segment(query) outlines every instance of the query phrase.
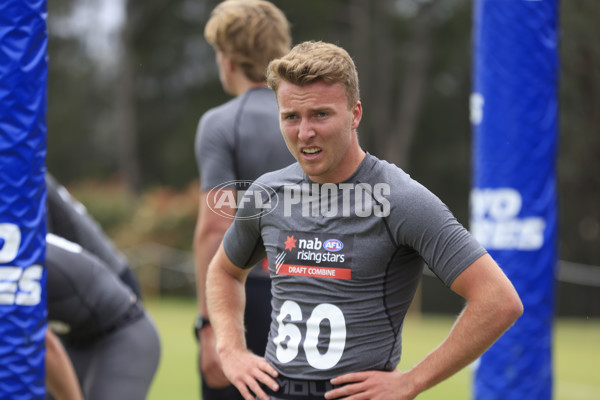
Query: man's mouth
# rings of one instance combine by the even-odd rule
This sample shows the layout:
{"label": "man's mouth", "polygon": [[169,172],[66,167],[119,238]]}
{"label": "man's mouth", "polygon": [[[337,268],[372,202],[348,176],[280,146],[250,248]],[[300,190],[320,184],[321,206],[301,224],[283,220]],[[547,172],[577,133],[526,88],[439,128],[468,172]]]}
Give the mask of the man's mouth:
{"label": "man's mouth", "polygon": [[316,147],[311,147],[313,148],[305,148],[301,150],[303,154],[310,155],[314,155],[321,152],[322,151],[321,149]]}

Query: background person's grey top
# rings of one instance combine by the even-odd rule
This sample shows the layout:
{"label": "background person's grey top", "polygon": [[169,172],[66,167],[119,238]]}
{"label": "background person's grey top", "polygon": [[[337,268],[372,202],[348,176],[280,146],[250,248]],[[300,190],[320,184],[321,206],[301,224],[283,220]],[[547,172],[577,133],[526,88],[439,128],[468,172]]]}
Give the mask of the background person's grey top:
{"label": "background person's grey top", "polygon": [[[46,263],[47,271],[47,296],[48,318],[53,329],[61,338],[69,343],[80,345],[89,344],[106,334],[131,311],[136,302],[136,297],[130,289],[113,273],[109,271],[107,265],[77,244],[51,234],[47,234],[47,245]],[[135,313],[134,319],[144,316],[141,309]]]}
{"label": "background person's grey top", "polygon": [[[200,176],[202,190],[209,190],[231,181],[253,181],[265,173],[279,169],[292,164],[295,160],[287,148],[279,127],[279,113],[274,92],[265,86],[249,90],[225,103],[206,112],[200,119],[195,142],[195,153]],[[253,277],[266,279],[267,273],[266,264],[264,268],[255,268],[252,273]],[[242,185],[236,188],[243,191],[250,186]]]}
{"label": "background person's grey top", "polygon": [[[343,373],[365,370],[393,370],[400,361],[402,324],[421,275],[424,261],[447,286],[468,266],[486,252],[437,197],[397,167],[368,154],[357,170],[343,185],[313,185],[298,164],[267,174],[256,181],[273,189],[278,202],[273,211],[250,220],[241,217],[258,214],[261,210],[251,209],[255,202],[247,202],[224,238],[224,250],[235,265],[244,268],[252,265],[267,253],[272,281],[273,313],[266,358],[284,376],[299,379],[328,379]],[[298,193],[294,188],[303,188],[301,194],[308,202],[298,201]],[[247,194],[262,189],[258,185],[248,190]],[[359,214],[363,217],[347,216]]]}
{"label": "background person's grey top", "polygon": [[98,223],[89,215],[85,206],[71,196],[67,189],[55,180],[50,174],[46,174],[47,195],[48,231],[73,242],[77,243],[101,259],[119,276],[128,266],[126,259],[116,248],[110,239],[106,237]]}
{"label": "background person's grey top", "polygon": [[253,181],[264,173],[276,170],[289,165],[295,161],[285,144],[279,126],[279,114],[274,92],[265,86],[249,90],[225,103],[206,112],[200,120],[195,141],[195,151],[200,177],[202,190],[209,190],[223,183],[235,180],[246,180]]}
{"label": "background person's grey top", "polygon": [[91,253],[102,260],[111,271],[115,274],[141,299],[141,293],[139,284],[125,257],[116,247],[99,224],[87,211],[86,207],[71,196],[67,189],[58,182],[50,173],[46,173],[45,178],[47,189],[47,210],[48,232],[56,235],[78,244]]}

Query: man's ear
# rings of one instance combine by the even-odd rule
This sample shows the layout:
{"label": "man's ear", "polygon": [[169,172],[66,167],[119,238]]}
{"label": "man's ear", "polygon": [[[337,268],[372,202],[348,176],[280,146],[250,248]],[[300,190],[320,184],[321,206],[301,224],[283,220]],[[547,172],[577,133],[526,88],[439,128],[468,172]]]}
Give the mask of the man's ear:
{"label": "man's ear", "polygon": [[234,72],[237,67],[237,64],[227,57],[224,57],[225,67],[229,73],[230,73]]}
{"label": "man's ear", "polygon": [[362,105],[360,101],[357,101],[354,105],[352,109],[352,116],[353,114],[352,121],[352,129],[357,129],[361,120],[362,116]]}

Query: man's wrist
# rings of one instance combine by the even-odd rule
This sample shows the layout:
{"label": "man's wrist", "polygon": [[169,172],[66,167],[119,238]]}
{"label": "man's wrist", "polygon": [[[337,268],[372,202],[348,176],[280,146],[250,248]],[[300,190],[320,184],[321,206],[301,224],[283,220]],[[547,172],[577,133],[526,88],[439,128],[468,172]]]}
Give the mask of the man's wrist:
{"label": "man's wrist", "polygon": [[199,338],[199,334],[201,330],[209,326],[210,326],[210,320],[202,314],[199,314],[196,319],[194,326],[194,335],[198,341]]}

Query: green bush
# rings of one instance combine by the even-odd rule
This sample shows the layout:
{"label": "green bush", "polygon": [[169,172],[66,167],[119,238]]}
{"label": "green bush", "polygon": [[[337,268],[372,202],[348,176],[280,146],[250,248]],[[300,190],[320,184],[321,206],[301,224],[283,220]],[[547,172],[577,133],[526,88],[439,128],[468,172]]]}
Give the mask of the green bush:
{"label": "green bush", "polygon": [[197,182],[193,182],[180,191],[162,187],[154,188],[138,196],[133,195],[126,190],[124,186],[117,181],[101,182],[93,182],[89,181],[69,187],[71,194],[85,205],[91,215],[96,219],[119,248],[129,248],[147,242],[153,242],[180,249],[191,249],[193,235],[197,214],[199,186]]}

